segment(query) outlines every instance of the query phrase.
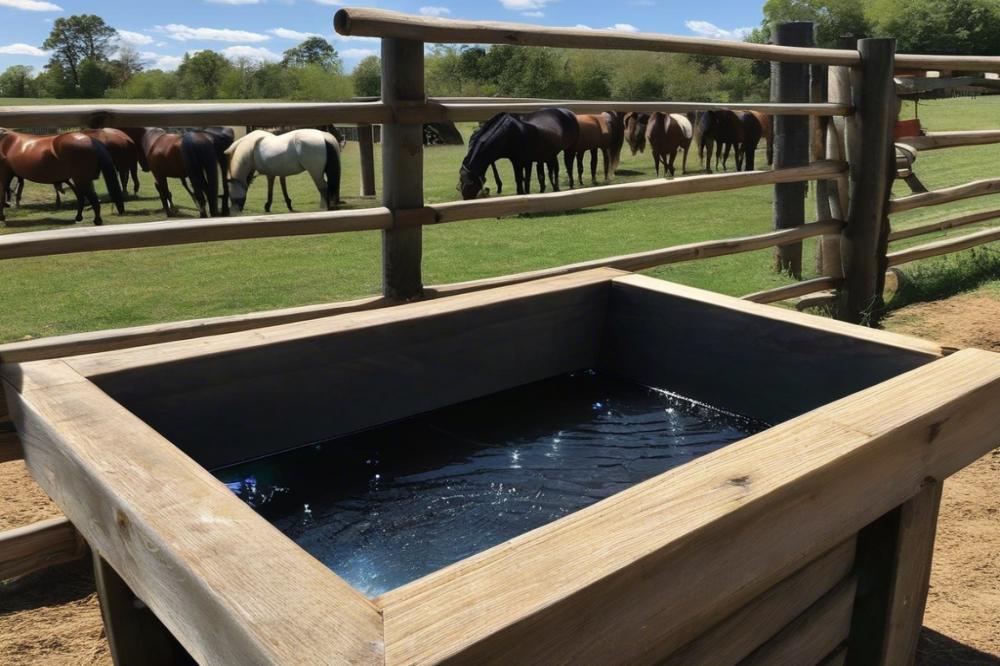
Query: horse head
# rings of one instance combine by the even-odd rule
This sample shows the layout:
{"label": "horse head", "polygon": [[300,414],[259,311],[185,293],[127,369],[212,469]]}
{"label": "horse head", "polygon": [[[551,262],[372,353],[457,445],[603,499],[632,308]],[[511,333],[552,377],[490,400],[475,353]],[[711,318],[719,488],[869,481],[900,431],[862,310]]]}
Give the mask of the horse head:
{"label": "horse head", "polygon": [[475,174],[463,163],[460,169],[459,178],[459,182],[456,189],[460,192],[464,200],[468,200],[477,198],[482,190],[485,183],[485,176],[481,177]]}

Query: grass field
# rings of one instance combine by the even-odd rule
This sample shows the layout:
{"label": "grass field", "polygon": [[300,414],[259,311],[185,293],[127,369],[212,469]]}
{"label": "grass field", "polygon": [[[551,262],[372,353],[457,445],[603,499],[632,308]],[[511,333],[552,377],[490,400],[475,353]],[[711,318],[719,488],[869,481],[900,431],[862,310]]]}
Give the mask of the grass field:
{"label": "grass field", "polygon": [[[13,260],[0,263],[0,341],[49,335],[331,301],[378,293],[380,280],[379,237],[377,231],[334,235],[241,241]],[[563,214],[461,222],[424,229],[424,278],[427,285],[483,277],[701,240],[760,233],[771,228],[772,187],[641,201]],[[771,272],[771,250],[673,265],[648,271],[652,275],[735,295],[788,283],[790,278]],[[996,175],[1000,145],[934,151],[920,156],[915,170],[931,189]],[[934,293],[996,281],[1000,264],[995,249],[986,248],[920,264],[915,272],[934,279]],[[921,103],[920,116],[930,130],[1000,128],[1000,97]],[[67,227],[73,218],[72,202],[56,210],[51,187],[28,184],[21,209],[8,209],[8,221],[1,234]],[[452,201],[464,147],[431,147],[425,151],[425,197],[428,202]],[[118,216],[105,206],[106,225],[163,219],[149,174],[144,174],[139,198],[126,201],[127,215]],[[918,224],[959,212],[997,206],[997,201],[969,201],[897,215],[893,222],[895,229]],[[342,192],[349,208],[377,205],[377,200],[357,198],[359,180],[357,146],[352,143],[345,149]],[[626,149],[616,183],[653,177],[652,158],[647,154],[630,157]],[[318,196],[307,177],[290,178],[290,193],[297,211],[317,210]],[[262,213],[265,186],[262,178],[251,188],[246,214]],[[185,215],[196,215],[193,203],[177,183],[173,197]],[[805,276],[814,275],[814,242],[806,241]],[[926,242],[947,234],[932,234],[892,245],[896,248]],[[514,190],[512,172],[503,166],[504,194]],[[688,167],[698,170],[697,156],[692,154]],[[85,211],[83,226],[91,225],[92,215]],[[979,228],[974,226],[949,233],[964,234]],[[279,192],[274,211],[283,210]],[[22,102],[0,99],[0,106]]]}

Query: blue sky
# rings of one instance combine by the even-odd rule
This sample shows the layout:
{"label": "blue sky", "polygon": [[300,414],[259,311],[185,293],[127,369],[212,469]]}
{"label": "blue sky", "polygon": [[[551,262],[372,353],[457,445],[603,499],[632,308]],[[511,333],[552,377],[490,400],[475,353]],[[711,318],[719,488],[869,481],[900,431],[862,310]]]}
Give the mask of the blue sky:
{"label": "blue sky", "polygon": [[0,0],[0,69],[16,63],[42,67],[48,59],[40,47],[56,17],[85,13],[99,14],[142,53],[147,66],[173,69],[185,52],[211,48],[233,56],[245,56],[257,59],[278,59],[282,52],[314,33],[330,39],[341,54],[348,70],[366,55],[378,52],[377,40],[343,38],[334,34],[331,20],[339,5],[366,6],[454,18],[515,21],[557,26],[585,25],[591,28],[657,32],[725,38],[739,38],[745,30],[760,23],[760,0],[721,0],[683,3],[676,0],[433,0],[418,1],[380,0],[376,3],[325,0]]}

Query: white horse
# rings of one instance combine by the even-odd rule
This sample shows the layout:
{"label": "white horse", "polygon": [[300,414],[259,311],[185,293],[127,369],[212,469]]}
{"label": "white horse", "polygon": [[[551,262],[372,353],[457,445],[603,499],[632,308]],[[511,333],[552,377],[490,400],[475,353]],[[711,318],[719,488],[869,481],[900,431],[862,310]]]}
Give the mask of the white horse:
{"label": "white horse", "polygon": [[307,171],[311,177],[320,195],[320,208],[329,211],[340,202],[339,196],[341,171],[340,160],[340,146],[333,134],[313,129],[299,129],[280,135],[261,130],[254,131],[235,141],[226,151],[229,162],[228,177],[232,206],[236,213],[241,213],[245,205],[248,187],[255,171],[265,174],[268,181],[268,191],[265,211],[270,212],[272,202],[274,179],[279,178],[287,209],[292,211],[292,203],[287,192],[286,177]]}

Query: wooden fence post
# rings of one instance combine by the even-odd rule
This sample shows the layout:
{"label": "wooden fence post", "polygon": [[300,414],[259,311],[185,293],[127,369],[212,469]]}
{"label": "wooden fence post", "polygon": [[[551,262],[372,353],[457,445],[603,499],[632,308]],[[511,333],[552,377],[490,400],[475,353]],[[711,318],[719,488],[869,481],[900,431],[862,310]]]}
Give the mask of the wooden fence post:
{"label": "wooden fence post", "polygon": [[896,99],[893,76],[894,68],[895,39],[862,39],[857,42],[862,64],[852,74],[852,98],[856,110],[847,143],[850,185],[848,216],[841,243],[844,282],[839,294],[836,312],[837,318],[855,323],[874,324],[881,314],[889,230],[888,207],[895,167],[893,140],[893,127],[896,111]]}
{"label": "wooden fence post", "polygon": [[372,124],[358,123],[357,129],[360,163],[361,168],[360,175],[360,196],[365,197],[374,197],[376,193],[374,163],[374,134]]}
{"label": "wooden fence post", "polygon": [[[423,136],[421,124],[402,124],[394,121],[383,125],[381,138],[383,183],[382,205],[393,210],[423,207]],[[382,231],[383,294],[390,299],[409,300],[419,298],[422,294],[421,260],[422,256],[422,227],[413,226]],[[424,76],[424,43],[413,40],[386,38],[382,40],[382,102],[396,109],[409,103],[425,101]]]}
{"label": "wooden fence post", "polygon": [[[826,159],[841,161],[849,161],[847,145],[847,135],[854,131],[853,118],[836,116],[829,119],[826,126],[825,155]],[[827,234],[820,238],[817,269],[820,274],[830,277],[842,278],[844,273],[841,252],[841,234]],[[846,221],[848,213],[849,178],[846,174],[834,180],[826,181],[827,207],[833,219]],[[830,66],[827,75],[827,93],[826,98],[828,102],[848,105],[852,104],[850,72],[850,68]],[[842,37],[838,43],[838,48],[849,49],[856,47],[856,39],[851,37]]]}
{"label": "wooden fence post", "polygon": [[[810,139],[808,117],[777,115],[774,119],[774,169],[806,165],[809,160]],[[810,93],[809,66],[804,63],[772,63],[772,101],[786,103],[804,103],[809,101]],[[774,217],[774,229],[785,229],[802,225],[805,221],[805,202],[807,182],[775,184]],[[773,32],[774,43],[783,46],[813,46],[813,22],[790,22],[775,25]],[[802,243],[797,243],[776,247],[774,266],[778,272],[788,272],[800,280],[802,271]]]}

